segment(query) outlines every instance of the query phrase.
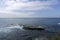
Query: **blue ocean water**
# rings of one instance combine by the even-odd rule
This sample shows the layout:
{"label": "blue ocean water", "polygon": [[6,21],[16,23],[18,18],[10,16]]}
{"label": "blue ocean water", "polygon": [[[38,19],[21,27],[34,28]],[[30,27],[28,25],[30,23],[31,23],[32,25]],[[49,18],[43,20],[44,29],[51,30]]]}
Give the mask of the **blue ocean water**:
{"label": "blue ocean water", "polygon": [[60,22],[60,18],[0,18],[0,24],[9,24],[13,23],[24,24],[29,24],[34,25],[32,24],[41,25],[54,25],[59,23]]}
{"label": "blue ocean water", "polygon": [[[0,18],[0,40],[33,40],[30,38],[38,37],[39,35],[42,36],[46,36],[51,35],[49,36],[54,35],[54,32],[60,31],[60,18]],[[40,25],[45,27],[47,29],[43,31],[33,30],[21,30],[17,28],[7,28],[9,24],[10,25],[11,24],[15,24],[24,25]]]}

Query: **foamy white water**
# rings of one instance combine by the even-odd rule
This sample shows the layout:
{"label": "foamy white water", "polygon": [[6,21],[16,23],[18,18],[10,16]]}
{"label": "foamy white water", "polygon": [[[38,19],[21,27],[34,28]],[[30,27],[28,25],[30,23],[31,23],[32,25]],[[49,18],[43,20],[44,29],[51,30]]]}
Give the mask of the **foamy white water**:
{"label": "foamy white water", "polygon": [[59,24],[60,26],[60,23],[58,23]]}
{"label": "foamy white water", "polygon": [[23,25],[21,26],[17,24],[18,25],[11,25],[8,27],[6,28],[11,28],[9,29],[16,28],[22,30],[23,30]]}
{"label": "foamy white water", "polygon": [[0,32],[4,32],[8,33],[14,31],[14,29],[16,29],[25,30],[23,28],[23,24],[22,26],[18,25],[9,25],[6,27],[2,27],[0,28]]}
{"label": "foamy white water", "polygon": [[3,32],[8,33],[12,31],[14,31],[8,28],[0,28],[0,32]]}

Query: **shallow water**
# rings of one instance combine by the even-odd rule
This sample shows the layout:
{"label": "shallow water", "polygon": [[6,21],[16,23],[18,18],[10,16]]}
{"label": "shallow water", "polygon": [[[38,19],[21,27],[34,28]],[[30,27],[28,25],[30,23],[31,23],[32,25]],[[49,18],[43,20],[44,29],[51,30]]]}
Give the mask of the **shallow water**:
{"label": "shallow water", "polygon": [[55,35],[55,34],[51,32],[51,33],[47,31],[43,31],[33,30],[22,30],[14,28],[4,28],[0,29],[0,40],[32,40],[32,38],[35,38],[40,36],[41,37],[48,36],[51,35],[49,36]]}
{"label": "shallow water", "polygon": [[[54,33],[60,30],[60,24],[57,23],[60,23],[60,18],[29,18],[31,19],[27,18],[20,18],[22,19],[19,18],[17,19],[0,19],[0,40],[33,40],[31,38],[41,37],[45,38],[43,37],[50,36],[54,36],[56,34]],[[41,25],[45,27],[45,30],[44,31],[34,30],[23,30],[19,28],[21,27],[15,27],[11,26],[11,27],[8,25],[13,24],[26,25]],[[42,39],[41,38],[41,40],[42,40]]]}

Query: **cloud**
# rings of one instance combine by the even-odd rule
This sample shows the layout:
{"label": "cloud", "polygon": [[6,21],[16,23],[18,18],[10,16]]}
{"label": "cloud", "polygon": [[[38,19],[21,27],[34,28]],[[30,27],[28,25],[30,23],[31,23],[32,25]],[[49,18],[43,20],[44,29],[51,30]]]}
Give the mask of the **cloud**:
{"label": "cloud", "polygon": [[[31,11],[36,10],[48,10],[53,9],[52,6],[58,4],[58,0],[0,0],[1,1],[0,4],[0,15],[1,13],[0,17],[2,15],[6,15],[3,17],[7,16],[5,17],[29,17],[30,15],[30,18],[32,14],[33,16],[35,12],[31,12]],[[29,10],[29,12],[26,11]],[[18,11],[19,11],[19,12],[18,13]]]}
{"label": "cloud", "polygon": [[[58,3],[57,0],[53,0],[41,1],[31,1],[31,2],[27,0],[19,0],[21,1],[17,0],[16,1],[12,0],[14,1],[11,0],[10,1],[6,1],[5,4],[6,6],[7,4],[7,8],[5,9],[10,10],[20,9],[27,10],[39,10],[46,9],[50,9],[52,4],[53,5],[54,5]],[[27,1],[27,2],[26,3],[26,1]]]}
{"label": "cloud", "polygon": [[34,15],[34,12],[20,12],[16,13],[18,12],[13,12],[7,11],[3,10],[5,11],[0,11],[0,18],[17,18],[21,17],[19,18],[23,17],[21,18],[25,17],[23,18],[28,17],[33,17],[30,15]]}

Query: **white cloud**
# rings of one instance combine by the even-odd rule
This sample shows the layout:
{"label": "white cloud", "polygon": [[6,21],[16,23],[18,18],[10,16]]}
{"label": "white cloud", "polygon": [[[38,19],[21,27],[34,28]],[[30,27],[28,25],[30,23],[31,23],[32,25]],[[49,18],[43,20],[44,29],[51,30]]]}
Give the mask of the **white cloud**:
{"label": "white cloud", "polygon": [[[1,6],[3,7],[0,7],[0,17],[3,17],[1,16],[5,17],[28,17],[34,14],[34,12],[18,12],[20,13],[16,12],[15,14],[14,10],[20,10],[18,11],[29,10],[48,10],[46,9],[50,10],[48,9],[54,9],[50,6],[53,5],[55,5],[59,2],[57,0],[53,0],[43,1],[31,1],[31,2],[27,0],[4,0],[0,1],[3,3],[0,5]],[[4,16],[4,15],[5,15],[6,16]]]}
{"label": "white cloud", "polygon": [[35,14],[32,12],[25,13],[25,12],[16,13],[14,12],[9,12],[5,11],[0,13],[0,18],[14,18],[25,17],[33,17],[31,15]]}
{"label": "white cloud", "polygon": [[28,0],[24,0],[20,1],[6,1],[6,3],[5,4],[9,6],[5,9],[10,10],[15,10],[21,8],[19,9],[30,10],[37,10],[40,9],[38,10],[46,9],[50,9],[51,7],[51,5],[53,5],[57,4],[57,0],[44,1],[36,1],[28,2],[24,2],[22,1],[26,1]]}

